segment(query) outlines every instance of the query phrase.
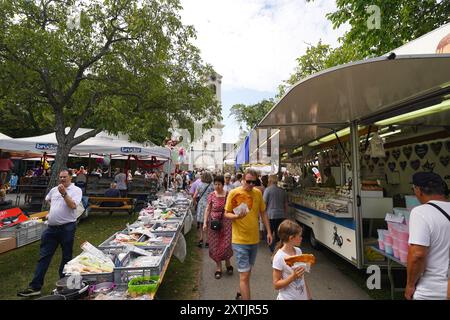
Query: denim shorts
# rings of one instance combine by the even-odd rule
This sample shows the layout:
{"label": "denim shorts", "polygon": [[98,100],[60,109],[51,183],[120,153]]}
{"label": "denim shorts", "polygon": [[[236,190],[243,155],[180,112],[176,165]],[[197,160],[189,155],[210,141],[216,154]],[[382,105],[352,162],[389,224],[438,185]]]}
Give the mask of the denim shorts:
{"label": "denim shorts", "polygon": [[255,264],[258,246],[258,244],[249,245],[241,244],[232,244],[232,248],[234,252],[235,257],[238,269],[238,272],[247,272],[251,271],[253,265]]}

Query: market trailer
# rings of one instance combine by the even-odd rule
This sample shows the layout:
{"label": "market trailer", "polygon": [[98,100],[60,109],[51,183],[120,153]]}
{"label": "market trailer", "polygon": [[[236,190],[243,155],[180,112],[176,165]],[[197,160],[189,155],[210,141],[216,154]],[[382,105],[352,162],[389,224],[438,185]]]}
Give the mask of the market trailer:
{"label": "market trailer", "polygon": [[[277,137],[281,154],[285,160],[294,157],[304,166],[323,168],[332,167],[334,173],[339,173],[340,187],[331,192],[323,188],[302,190],[290,194],[292,208],[295,218],[310,229],[313,238],[360,268],[368,264],[364,256],[365,241],[370,240],[377,223],[383,222],[385,214],[400,206],[396,195],[409,193],[411,176],[415,171],[432,170],[445,176],[448,169],[445,159],[450,155],[450,72],[450,54],[432,54],[431,55],[397,56],[382,57],[349,64],[326,70],[303,80],[290,89],[258,125],[257,129],[280,129]],[[386,153],[384,157],[367,157],[366,150],[375,133],[383,136]],[[432,145],[442,145],[439,153],[430,150]],[[413,151],[405,154],[402,148]],[[381,178],[382,183],[373,184]]]}

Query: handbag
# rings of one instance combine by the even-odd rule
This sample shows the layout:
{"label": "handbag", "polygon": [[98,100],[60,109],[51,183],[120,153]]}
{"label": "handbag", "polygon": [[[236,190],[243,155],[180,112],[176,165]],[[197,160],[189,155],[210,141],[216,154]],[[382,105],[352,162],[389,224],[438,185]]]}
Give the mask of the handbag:
{"label": "handbag", "polygon": [[195,211],[197,211],[198,205],[199,202],[202,197],[208,189],[211,184],[210,182],[204,191],[203,191],[201,195],[196,197],[195,199],[195,203],[194,207]]}
{"label": "handbag", "polygon": [[[221,215],[219,219],[211,219],[210,224],[210,229],[215,231],[219,231],[222,227],[222,220],[225,208],[224,210],[223,208]],[[226,197],[228,194],[227,192]]]}

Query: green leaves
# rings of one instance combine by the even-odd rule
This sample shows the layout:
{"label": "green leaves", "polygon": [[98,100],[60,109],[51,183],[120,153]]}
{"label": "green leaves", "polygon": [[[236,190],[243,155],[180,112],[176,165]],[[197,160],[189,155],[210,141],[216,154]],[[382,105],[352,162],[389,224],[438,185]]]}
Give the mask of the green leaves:
{"label": "green leaves", "polygon": [[[35,130],[51,131],[69,126],[97,128],[115,133],[122,131],[141,141],[157,139],[162,140],[172,123],[167,119],[178,119],[180,125],[190,127],[194,119],[206,118],[210,123],[220,119],[220,109],[211,91],[207,86],[206,80],[213,71],[200,58],[199,50],[191,44],[195,32],[192,27],[183,25],[178,13],[180,5],[178,0],[125,0],[91,1],[59,1],[5,0],[0,3],[0,25],[3,31],[0,38],[0,112],[6,112],[11,121],[21,125],[31,117],[38,119]],[[67,17],[73,4],[77,5],[81,14],[77,28],[70,25]],[[21,112],[14,112],[13,107],[19,104]],[[9,134],[13,133],[17,128],[11,128]]]}
{"label": "green leaves", "polygon": [[247,128],[244,129],[250,130],[257,125],[274,105],[274,99],[267,99],[269,100],[264,99],[264,100],[252,105],[237,104],[232,106],[231,111],[231,115],[234,116],[241,125],[241,127],[243,123]]}

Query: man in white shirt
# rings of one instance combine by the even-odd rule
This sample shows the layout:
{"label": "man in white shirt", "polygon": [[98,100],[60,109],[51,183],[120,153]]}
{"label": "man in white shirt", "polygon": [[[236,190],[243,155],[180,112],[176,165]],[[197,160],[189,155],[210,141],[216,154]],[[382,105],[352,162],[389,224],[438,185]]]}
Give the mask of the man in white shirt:
{"label": "man in white shirt", "polygon": [[434,173],[426,172],[420,172],[413,175],[413,189],[417,198],[423,204],[414,208],[411,212],[409,224],[409,245],[407,265],[407,282],[405,290],[405,299],[426,300],[443,300],[447,299],[448,289],[448,276],[450,241],[450,202],[447,201],[446,197],[448,190],[447,186],[440,176]]}
{"label": "man in white shirt", "polygon": [[236,176],[236,180],[234,184],[233,183],[234,188],[238,188],[238,187],[242,186],[242,181],[243,175],[240,173],[239,172]]}
{"label": "man in white shirt", "polygon": [[32,280],[28,288],[18,293],[18,296],[27,297],[39,295],[44,282],[44,278],[55,252],[60,244],[62,248],[62,260],[59,269],[59,274],[60,278],[64,278],[63,269],[66,263],[72,260],[73,245],[75,236],[77,215],[76,214],[76,209],[82,198],[82,192],[80,188],[71,183],[72,175],[68,170],[62,170],[59,175],[60,184],[50,190],[45,200],[50,202],[50,210],[48,214],[48,227],[43,233],[41,237],[40,252],[40,257]]}
{"label": "man in white shirt", "polygon": [[234,186],[231,182],[231,174],[229,173],[225,173],[224,177],[225,185],[224,183],[224,188],[225,192],[230,192],[233,188],[234,190]]}

